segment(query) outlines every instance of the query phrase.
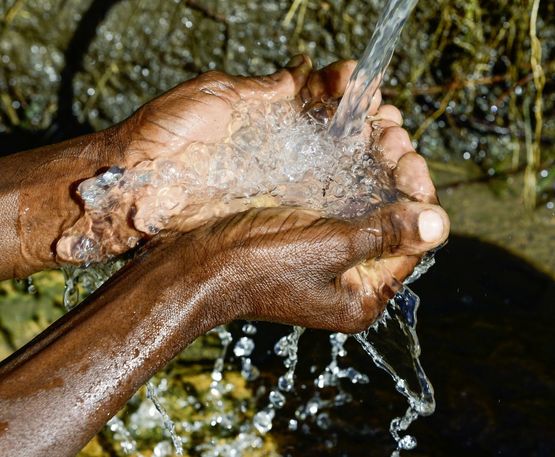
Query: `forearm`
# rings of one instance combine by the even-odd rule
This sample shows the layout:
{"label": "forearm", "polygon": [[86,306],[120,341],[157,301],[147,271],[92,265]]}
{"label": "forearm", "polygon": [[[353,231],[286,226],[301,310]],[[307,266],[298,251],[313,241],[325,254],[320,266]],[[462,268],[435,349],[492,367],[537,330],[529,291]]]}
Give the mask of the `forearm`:
{"label": "forearm", "polygon": [[125,403],[134,392],[196,337],[229,319],[223,312],[214,312],[214,297],[220,296],[207,279],[192,271],[186,271],[176,287],[175,277],[176,261],[170,259],[174,245],[156,248],[120,273],[107,285],[0,366],[0,448],[9,455],[48,456],[74,456]]}
{"label": "forearm", "polygon": [[42,269],[57,267],[54,249],[55,242],[64,230],[75,222],[79,217],[81,210],[73,194],[76,185],[79,181],[92,176],[102,169],[114,164],[123,164],[126,141],[122,131],[122,124],[104,131],[80,137],[61,143],[15,154],[0,158],[0,254],[0,279],[15,277],[23,277]]}

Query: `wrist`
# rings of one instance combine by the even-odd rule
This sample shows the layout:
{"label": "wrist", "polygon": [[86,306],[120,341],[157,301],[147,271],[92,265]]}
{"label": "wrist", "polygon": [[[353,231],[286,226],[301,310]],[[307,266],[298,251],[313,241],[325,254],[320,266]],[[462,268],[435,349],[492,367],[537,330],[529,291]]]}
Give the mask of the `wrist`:
{"label": "wrist", "polygon": [[154,159],[148,152],[145,147],[145,139],[143,134],[136,132],[141,132],[141,127],[143,119],[150,108],[150,102],[142,106],[129,117],[113,127],[115,131],[114,133],[118,147],[118,154],[121,159],[121,163],[124,168],[130,168],[141,162]]}
{"label": "wrist", "polygon": [[15,213],[19,248],[18,260],[14,266],[14,276],[21,277],[46,268],[57,268],[60,263],[56,256],[54,245],[63,232],[73,225],[82,214],[82,209],[75,199],[74,190],[78,183],[96,174],[101,170],[115,164],[123,163],[125,143],[125,130],[120,124],[106,130],[70,139],[64,142],[21,153],[7,159],[9,168],[11,160],[14,169],[13,176],[19,180],[10,185],[19,192],[18,207]]}
{"label": "wrist", "polygon": [[95,151],[93,153],[102,158],[105,167],[116,165],[120,167],[127,168],[131,167],[132,163],[130,162],[128,149],[131,141],[132,123],[130,119],[125,120],[106,129],[96,133],[97,137],[95,143]]}
{"label": "wrist", "polygon": [[[239,279],[241,275],[234,268],[235,263],[231,257],[219,258],[219,254],[215,254],[205,247],[203,237],[204,230],[201,229],[191,233],[179,233],[168,235],[164,241],[155,243],[164,245],[163,249],[172,254],[163,256],[168,260],[168,271],[179,277],[178,286],[180,296],[189,297],[190,301],[203,310],[204,316],[207,320],[208,330],[218,325],[226,324],[241,317],[247,312],[243,309],[247,306],[243,296],[243,290]],[[147,244],[146,248],[150,251],[151,247]],[[154,247],[156,251],[160,248]]]}

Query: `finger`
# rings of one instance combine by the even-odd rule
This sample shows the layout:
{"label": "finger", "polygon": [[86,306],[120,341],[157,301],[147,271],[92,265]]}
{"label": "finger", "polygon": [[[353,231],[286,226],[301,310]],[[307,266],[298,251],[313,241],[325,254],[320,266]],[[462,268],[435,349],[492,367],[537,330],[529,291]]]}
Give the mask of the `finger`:
{"label": "finger", "polygon": [[318,100],[334,98],[338,98],[342,96],[349,80],[356,65],[356,61],[352,60],[344,60],[335,62],[317,71],[312,72],[309,77],[307,83],[307,87],[310,98]]}
{"label": "finger", "polygon": [[368,112],[369,113],[367,114],[372,116],[376,114],[382,102],[382,97],[381,90],[378,88],[375,92],[370,103],[370,107]]}
{"label": "finger", "polygon": [[[398,126],[403,126],[403,118],[401,113],[399,109],[398,109],[393,105],[386,105],[379,106],[379,108],[376,114],[375,119],[379,121],[388,121]],[[381,125],[384,127],[386,125]]]}
{"label": "finger", "polygon": [[[381,101],[381,91],[378,92],[371,108],[371,112],[375,112],[375,114],[369,116],[368,120],[363,129],[362,133],[365,139],[369,142],[373,131],[373,126],[377,124],[381,129],[385,130],[391,127],[399,127],[403,124],[403,119],[400,111],[393,105],[380,105]],[[398,159],[398,157],[392,157],[392,159]],[[392,165],[396,162],[392,161]],[[376,111],[377,106],[377,113]]]}
{"label": "finger", "polygon": [[305,55],[296,55],[286,67],[271,75],[254,77],[236,77],[240,81],[237,85],[236,89],[241,99],[258,100],[273,102],[294,98],[305,85],[312,68],[312,63],[309,57]]}
{"label": "finger", "polygon": [[371,258],[389,257],[403,255],[419,255],[441,244],[447,238],[449,231],[449,218],[443,209],[436,205],[413,202],[404,202],[386,206],[377,211],[367,218],[358,221],[354,226],[354,232],[351,238],[353,256],[350,266]]}
{"label": "finger", "polygon": [[405,279],[411,275],[414,269],[418,264],[422,256],[414,255],[402,256],[383,258],[378,261],[380,267],[389,272],[390,275],[398,281],[402,283]]}
{"label": "finger", "polygon": [[408,133],[404,129],[398,126],[393,126],[391,127],[385,128],[379,143],[383,149],[383,157],[394,169],[397,165],[397,164],[401,157],[410,152],[415,152]]}
{"label": "finger", "polygon": [[425,159],[420,155],[413,151],[407,153],[401,157],[394,171],[394,175],[397,188],[415,200],[427,203],[436,203],[438,202],[435,188],[431,179],[430,174]]}

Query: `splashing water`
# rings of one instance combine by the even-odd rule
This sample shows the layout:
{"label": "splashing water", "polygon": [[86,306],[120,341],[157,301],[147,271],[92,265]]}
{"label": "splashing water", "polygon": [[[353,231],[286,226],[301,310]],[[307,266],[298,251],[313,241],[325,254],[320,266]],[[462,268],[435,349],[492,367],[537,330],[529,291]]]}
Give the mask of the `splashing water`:
{"label": "splashing water", "polygon": [[113,434],[113,439],[119,443],[122,449],[125,454],[131,454],[137,452],[137,445],[131,434],[127,428],[124,422],[118,417],[114,416],[106,424],[108,428]]}
{"label": "splashing water", "polygon": [[120,258],[98,264],[91,268],[87,267],[78,267],[70,265],[66,265],[62,269],[64,276],[65,285],[63,299],[64,308],[69,311],[79,304],[82,299],[96,290],[100,287],[124,265],[126,261]]}
{"label": "splashing water", "polygon": [[[393,419],[390,425],[390,431],[397,444],[397,449],[392,455],[397,456],[399,451],[413,449],[416,445],[416,439],[410,435],[401,436],[400,432],[406,430],[411,423],[419,417],[432,414],[435,409],[434,391],[421,365],[419,358],[421,350],[416,332],[416,314],[420,298],[405,286],[390,302],[382,317],[366,331],[355,335],[354,337],[369,355],[376,366],[386,371],[394,381],[396,390],[407,399],[409,406],[404,416]],[[398,325],[403,335],[408,339],[408,354],[410,365],[416,376],[417,384],[413,385],[405,378],[400,375],[387,356],[383,354],[387,352],[382,346],[389,346],[387,333],[393,325]],[[406,358],[394,359],[397,364],[406,362]],[[380,332],[381,324],[385,330]],[[386,322],[393,319],[394,323]]]}
{"label": "splashing water", "polygon": [[[151,235],[171,226],[178,216],[180,227],[191,228],[200,221],[258,206],[290,205],[318,209],[328,216],[350,218],[367,214],[379,206],[403,198],[395,189],[389,168],[383,164],[379,144],[381,129],[374,124],[370,138],[364,138],[361,133],[373,97],[380,84],[402,29],[417,0],[390,0],[382,11],[372,38],[352,76],[344,96],[331,119],[335,106],[320,103],[305,107],[300,114],[292,102],[237,106],[232,124],[241,126],[220,144],[193,144],[179,156],[144,162],[131,169],[113,167],[103,174],[85,181],[78,188],[85,207],[87,222],[67,230],[57,247],[60,258],[78,264],[95,262],[133,247],[139,241],[137,237],[108,238],[105,233],[114,233],[108,213],[124,209],[131,199],[136,208],[133,223],[138,232]],[[393,456],[417,446],[415,437],[402,434],[417,417],[433,413],[435,406],[433,389],[419,361],[420,347],[416,333],[418,298],[408,287],[403,286],[378,321],[367,330],[354,337],[376,365],[392,377],[397,391],[407,399],[409,406],[404,415],[391,420],[390,431],[397,444]],[[283,408],[293,389],[299,339],[304,329],[294,326],[292,333],[281,338],[275,345],[275,354],[284,358],[285,372],[270,391],[267,403],[240,432],[231,443],[216,443],[196,447],[203,457],[237,455],[262,446],[261,436],[270,431],[277,411]],[[289,419],[289,429],[296,430],[300,422],[310,418],[322,429],[328,429],[330,418],[325,409],[349,403],[349,395],[341,389],[341,379],[360,384],[369,383],[368,377],[351,367],[341,368],[337,360],[345,355],[346,335],[335,333],[330,336],[331,361],[314,380],[315,389],[334,387],[338,392],[333,400],[322,400],[317,391],[307,402],[296,409],[295,418]],[[222,343],[222,352],[215,362],[211,377],[209,401],[216,412],[210,420],[211,425],[230,430],[236,417],[223,411],[222,397],[231,389],[223,380],[224,361],[233,337],[223,326],[214,330]],[[69,310],[78,301],[76,282],[84,282],[87,290],[93,290],[116,270],[111,268],[67,269],[64,302]],[[259,374],[250,357],[255,345],[256,327],[248,322],[243,328],[243,335],[234,343],[233,352],[240,362],[242,376],[250,382]],[[175,425],[158,400],[154,384],[148,383],[148,395],[160,413],[178,454],[183,453],[183,444],[175,429]],[[134,441],[116,417],[110,426],[118,430],[122,449],[133,449]],[[433,264],[433,254],[426,256],[405,284],[414,281]],[[393,341],[406,340],[404,353],[395,352]],[[83,229],[95,225],[95,233]]]}
{"label": "splashing water", "polygon": [[[403,417],[393,419],[390,426],[390,431],[397,444],[394,457],[401,451],[416,448],[416,439],[410,435],[400,436],[400,432],[405,430],[418,416],[432,414],[435,409],[435,402],[433,388],[422,367],[419,358],[421,350],[416,332],[416,314],[420,298],[404,285],[390,303],[381,318],[366,331],[355,335],[356,339],[373,360],[374,364],[388,373],[394,381],[396,388],[409,401],[409,407]],[[329,134],[340,139],[359,133],[364,126],[374,96],[380,85],[405,23],[419,0],[389,0],[380,15],[373,35],[351,77],[345,92],[329,127]],[[411,388],[405,379],[400,376],[397,371],[378,348],[377,341],[389,341],[384,335],[379,333],[380,323],[387,329],[387,321],[392,315],[407,340],[410,362],[417,379],[417,385]],[[433,254],[426,256],[406,283],[416,280],[433,264]]]}
{"label": "splashing water", "polygon": [[381,150],[377,142],[381,134],[379,126],[375,125],[370,138],[359,135],[336,140],[327,134],[326,127],[333,107],[322,103],[309,106],[301,114],[292,101],[276,103],[241,103],[234,110],[232,124],[241,126],[220,144],[194,143],[177,156],[142,162],[128,170],[114,166],[104,173],[81,183],[77,189],[85,208],[85,216],[64,234],[57,245],[58,256],[65,261],[79,264],[100,261],[110,254],[125,252],[139,240],[136,236],[129,236],[119,228],[121,223],[114,215],[127,214],[132,206],[134,228],[146,235],[153,235],[165,228],[191,229],[211,218],[242,211],[254,206],[300,206],[321,210],[328,216],[350,218],[369,213],[379,205],[398,199],[391,171],[381,159]]}

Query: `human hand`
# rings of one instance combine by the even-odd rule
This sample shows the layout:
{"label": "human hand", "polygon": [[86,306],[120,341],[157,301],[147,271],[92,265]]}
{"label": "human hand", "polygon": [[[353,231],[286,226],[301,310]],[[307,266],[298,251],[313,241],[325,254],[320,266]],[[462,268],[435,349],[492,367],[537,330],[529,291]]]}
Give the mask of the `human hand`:
{"label": "human hand", "polygon": [[[237,77],[218,72],[209,72],[180,85],[141,107],[135,114],[118,126],[118,136],[125,145],[122,159],[117,165],[147,172],[168,161],[185,162],[191,167],[206,167],[207,158],[189,152],[188,146],[194,143],[217,143],[228,137],[236,105],[240,103],[275,102],[290,99],[292,109],[299,109],[313,99],[332,99],[341,95],[354,64],[350,62],[338,62],[318,71],[311,71],[311,62],[306,56],[296,56],[288,67],[270,76],[256,77]],[[164,215],[158,214],[160,207],[175,201],[179,203],[166,225],[167,229],[185,231],[199,226],[211,219],[247,209],[250,205],[240,201],[224,204],[216,199],[205,202],[200,194],[200,204],[178,194],[169,197],[166,193],[161,202],[155,187],[144,186],[130,191],[119,186],[101,210],[91,203],[87,195],[95,196],[104,191],[104,183],[97,184],[104,178],[100,176],[83,181],[77,190],[86,208],[80,219],[64,232],[56,247],[57,256],[60,262],[77,263],[100,261],[109,256],[121,254],[152,233],[150,220],[169,219]],[[154,189],[154,198],[149,194]]]}
{"label": "human hand", "polygon": [[152,160],[162,158],[169,158],[183,152],[192,142],[217,143],[227,136],[235,106],[240,102],[256,102],[260,101],[273,102],[295,98],[306,84],[307,78],[311,72],[312,64],[307,57],[299,55],[290,62],[287,67],[271,75],[250,77],[234,76],[218,71],[210,71],[179,85],[144,105],[125,122],[124,130],[129,139],[126,155],[126,166],[131,166],[144,160]]}
{"label": "human hand", "polygon": [[[387,205],[367,218],[349,222],[323,218],[316,212],[287,209],[258,209],[226,218],[215,224],[192,232],[180,244],[196,259],[199,271],[217,273],[216,287],[221,289],[217,295],[232,313],[231,318],[244,317],[350,332],[363,330],[380,314],[387,301],[411,272],[424,253],[442,243],[448,235],[450,221],[440,206],[424,159],[415,152],[407,132],[401,127],[403,122],[400,112],[392,105],[381,105],[381,95],[378,91],[372,103],[371,115],[366,130],[367,135],[377,128],[382,129],[380,141],[384,159],[392,169],[397,189],[414,201]],[[300,105],[337,98],[342,95],[356,63],[351,61],[335,63],[317,72],[311,72],[299,93]],[[185,258],[185,265],[194,264],[188,254]]]}
{"label": "human hand", "polygon": [[264,320],[351,333],[365,329],[377,318],[404,278],[405,270],[395,271],[378,267],[378,262],[410,256],[418,257],[443,242],[448,235],[449,223],[446,213],[436,205],[412,202],[390,204],[366,217],[351,221],[323,218],[315,211],[286,208],[261,208],[233,215],[185,234],[164,234],[152,240],[152,246],[147,246],[151,263],[158,257],[176,289],[171,296],[187,296],[187,290],[179,291],[185,277],[187,286],[198,283],[204,299],[206,318],[220,324],[238,318]]}
{"label": "human hand", "polygon": [[[216,72],[210,72],[179,86],[144,106],[122,126],[129,140],[126,155],[128,163],[142,162],[139,166],[151,167],[150,163],[170,158],[183,153],[192,142],[218,142],[228,135],[235,105],[240,102],[274,101],[293,99],[292,110],[323,101],[339,99],[356,64],[352,61],[337,62],[319,71],[312,71],[309,59],[298,55],[294,67],[280,71],[273,76],[248,78],[231,76]],[[107,255],[114,255],[126,251],[149,232],[149,220],[156,220],[156,208],[173,200],[179,202],[178,210],[172,210],[175,215],[167,224],[165,228],[181,231],[188,231],[214,218],[245,210],[250,203],[238,200],[231,203],[213,200],[199,204],[189,201],[185,204],[179,194],[172,197],[164,195],[162,203],[156,191],[153,198],[141,191],[118,193],[116,205],[110,204],[109,218],[101,213],[90,217],[87,213],[67,232],[57,246],[58,257],[64,261],[100,260]],[[376,117],[379,121],[367,124],[367,135],[379,122],[384,130],[381,140],[385,158],[395,168],[400,157],[412,150],[408,136],[400,126],[402,119],[397,109],[388,105],[381,107]],[[419,186],[434,193],[425,164],[414,152],[407,164],[418,162],[414,171],[403,165],[396,170],[398,187],[410,195],[413,191],[404,187]],[[96,258],[80,259],[71,254],[75,251],[85,251],[90,238],[81,236],[90,232],[101,233]],[[381,101],[379,90],[371,104],[374,115]],[[187,157],[187,162],[207,160],[190,153]],[[418,259],[411,259],[412,268]],[[81,244],[78,249],[74,249],[77,242]]]}

